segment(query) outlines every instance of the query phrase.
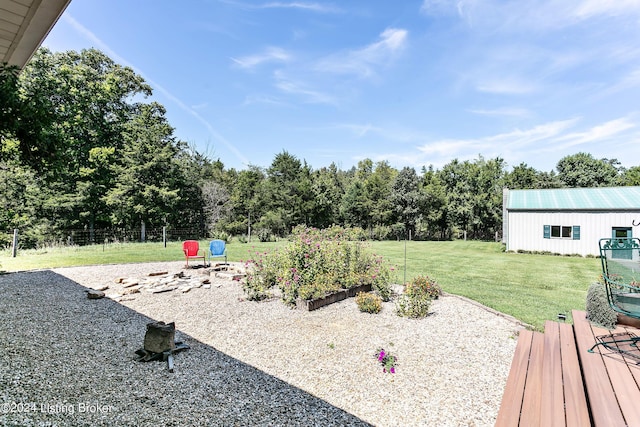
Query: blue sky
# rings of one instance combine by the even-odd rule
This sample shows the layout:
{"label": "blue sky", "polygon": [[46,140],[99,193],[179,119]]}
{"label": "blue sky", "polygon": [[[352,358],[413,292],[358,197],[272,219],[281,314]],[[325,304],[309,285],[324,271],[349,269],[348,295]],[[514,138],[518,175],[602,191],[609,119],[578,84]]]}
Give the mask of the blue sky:
{"label": "blue sky", "polygon": [[394,168],[432,166],[439,168],[455,158],[463,160],[501,156],[512,167],[524,162],[538,170],[551,171],[561,157],[583,151],[600,158],[617,158],[626,168],[640,164],[640,0],[430,0],[275,1],[197,0],[181,2],[161,0],[73,0],[43,44],[55,51],[96,47],[123,65],[131,66],[153,86],[155,100],[164,105],[176,136],[229,168],[244,169],[247,164],[268,167],[276,154],[285,150],[317,169],[333,162],[346,170],[362,159],[387,160]]}

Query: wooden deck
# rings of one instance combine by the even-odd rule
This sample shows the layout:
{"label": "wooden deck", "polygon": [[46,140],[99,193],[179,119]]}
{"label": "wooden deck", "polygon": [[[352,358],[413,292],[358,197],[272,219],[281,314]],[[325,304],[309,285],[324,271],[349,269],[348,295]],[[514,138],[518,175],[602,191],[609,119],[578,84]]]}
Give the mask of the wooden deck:
{"label": "wooden deck", "polygon": [[[620,332],[630,332],[640,336],[640,330],[631,327],[621,326],[612,331],[595,327],[588,322],[584,311],[573,311],[574,325],[547,321],[544,332],[521,331],[495,426],[594,426],[599,427],[640,426],[640,360],[598,346],[593,354],[587,351],[597,342],[595,337]],[[632,351],[640,357],[640,351],[633,346]]]}

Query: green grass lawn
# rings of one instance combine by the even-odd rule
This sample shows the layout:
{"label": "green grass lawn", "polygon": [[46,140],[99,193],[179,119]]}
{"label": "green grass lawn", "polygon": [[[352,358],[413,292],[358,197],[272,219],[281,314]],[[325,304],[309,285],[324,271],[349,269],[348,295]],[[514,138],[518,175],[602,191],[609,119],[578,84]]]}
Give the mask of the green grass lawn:
{"label": "green grass lawn", "polygon": [[[513,316],[541,331],[545,320],[556,320],[558,313],[570,313],[571,309],[584,309],[587,290],[590,284],[597,280],[600,273],[600,262],[594,258],[565,257],[502,253],[500,244],[474,241],[441,242],[406,242],[406,277],[408,281],[417,275],[428,275],[436,279],[445,291],[467,297],[499,311]],[[12,258],[9,251],[0,251],[0,270],[13,271],[84,265],[183,260],[180,242],[170,242],[165,249],[162,243],[145,243],[113,244],[66,248],[54,248],[19,251],[17,258]],[[371,251],[386,257],[396,268],[395,281],[402,283],[405,275],[405,242],[372,242]],[[234,242],[227,246],[229,261],[247,260],[257,252],[269,251],[285,243],[243,243]],[[206,247],[207,242],[201,241],[202,247]]]}
{"label": "green grass lawn", "polygon": [[[590,284],[597,280],[600,273],[599,259],[589,258],[503,253],[500,244],[474,241],[456,241],[452,242],[408,242],[406,251],[407,279],[419,274],[425,274],[435,278],[445,291],[467,297],[499,311],[513,316],[541,331],[545,320],[556,320],[559,313],[569,314],[572,309],[584,310],[587,290]],[[404,278],[404,242],[380,242],[373,245],[373,249],[378,253],[386,255],[388,259],[399,267],[399,282]]]}

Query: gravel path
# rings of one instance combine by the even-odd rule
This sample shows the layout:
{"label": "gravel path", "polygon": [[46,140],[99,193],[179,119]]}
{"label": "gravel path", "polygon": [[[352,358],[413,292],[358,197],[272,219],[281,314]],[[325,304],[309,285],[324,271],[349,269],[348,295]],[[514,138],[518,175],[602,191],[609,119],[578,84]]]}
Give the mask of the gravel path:
{"label": "gravel path", "polygon": [[[143,293],[126,296],[120,303],[108,299],[88,300],[85,289],[107,284],[117,292],[122,285],[113,283],[117,277],[145,278],[149,273],[165,271],[199,275],[207,270],[182,270],[183,262],[78,267],[0,275],[0,425],[19,426],[139,426],[264,425],[493,426],[515,348],[518,324],[451,295],[433,302],[430,317],[418,320],[396,317],[393,302],[384,303],[382,313],[374,315],[359,312],[352,298],[312,312],[287,308],[279,299],[259,303],[246,301],[239,282],[212,278],[211,289],[197,288],[189,292]],[[136,363],[134,351],[141,348],[147,323],[153,320],[176,321],[176,338],[192,346],[175,356],[175,373],[168,372],[165,362]],[[400,359],[396,374],[385,374],[372,355],[382,346]]]}

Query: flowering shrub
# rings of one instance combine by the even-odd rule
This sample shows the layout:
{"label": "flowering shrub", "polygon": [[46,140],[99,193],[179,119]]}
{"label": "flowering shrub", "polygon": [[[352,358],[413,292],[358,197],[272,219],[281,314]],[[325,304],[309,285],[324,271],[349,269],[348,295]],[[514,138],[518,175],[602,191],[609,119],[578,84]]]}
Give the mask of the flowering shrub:
{"label": "flowering shrub", "polygon": [[379,348],[376,352],[375,356],[378,361],[382,364],[383,368],[383,372],[395,374],[395,368],[397,365],[397,357],[392,355],[384,350],[383,348]]}
{"label": "flowering shrub", "polygon": [[243,288],[249,300],[262,300],[271,297],[271,290],[277,283],[278,274],[277,261],[277,253],[256,252],[254,258],[245,263],[246,275],[246,279],[243,284]]}
{"label": "flowering shrub", "polygon": [[396,301],[396,310],[398,315],[407,317],[416,318],[424,317],[428,314],[431,302],[435,298],[442,294],[442,290],[436,281],[426,276],[418,276],[405,286],[404,292]]}
{"label": "flowering shrub", "polygon": [[380,312],[382,308],[382,298],[375,294],[371,293],[359,292],[355,298],[356,303],[360,311],[375,314]]}
{"label": "flowering shrub", "polygon": [[433,279],[428,276],[416,276],[410,283],[406,285],[405,289],[405,293],[409,295],[418,297],[423,296],[427,296],[432,299],[436,299],[442,294],[442,290],[439,284]]}
{"label": "flowering shrub", "polygon": [[281,291],[283,301],[294,305],[297,298],[308,299],[317,298],[339,290],[351,288],[363,284],[371,284],[374,291],[384,300],[388,300],[391,292],[390,285],[391,268],[378,256],[373,255],[366,251],[362,242],[349,240],[334,226],[326,233],[322,230],[298,227],[292,235],[290,243],[285,247],[270,253],[256,254],[256,258],[247,262],[247,274],[244,289],[250,299],[260,299],[269,293],[269,289],[277,285]]}

